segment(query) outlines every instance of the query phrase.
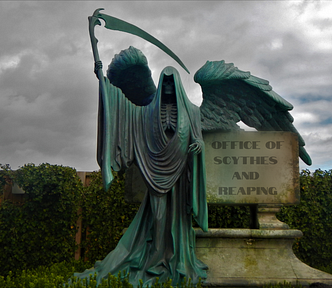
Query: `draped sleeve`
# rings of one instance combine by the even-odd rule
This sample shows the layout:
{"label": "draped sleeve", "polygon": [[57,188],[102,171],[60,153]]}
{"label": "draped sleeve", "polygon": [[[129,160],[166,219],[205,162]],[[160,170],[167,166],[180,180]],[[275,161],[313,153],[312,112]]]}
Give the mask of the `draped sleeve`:
{"label": "draped sleeve", "polygon": [[205,157],[205,146],[202,135],[200,113],[199,108],[192,104],[192,108],[190,110],[191,118],[190,116],[191,128],[191,139],[192,143],[196,142],[200,143],[202,149],[201,153],[192,155],[192,178],[191,182],[192,202],[192,210],[194,218],[197,223],[205,233],[208,231],[208,210],[206,198],[206,180]]}
{"label": "draped sleeve", "polygon": [[137,116],[139,108],[127,99],[120,89],[112,85],[107,78],[105,78],[106,94],[102,95],[104,93],[99,93],[98,129],[97,152],[97,160],[102,172],[103,184],[106,190],[110,187],[113,177],[112,170],[117,172],[128,168],[134,159],[133,146],[133,122]]}

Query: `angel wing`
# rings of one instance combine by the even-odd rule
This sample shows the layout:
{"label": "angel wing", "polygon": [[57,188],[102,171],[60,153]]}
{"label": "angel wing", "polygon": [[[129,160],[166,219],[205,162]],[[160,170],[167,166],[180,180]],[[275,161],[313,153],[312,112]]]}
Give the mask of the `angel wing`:
{"label": "angel wing", "polygon": [[231,63],[226,63],[223,61],[207,61],[205,65],[197,71],[194,77],[194,81],[200,84],[203,92],[203,102],[200,108],[201,112],[202,126],[203,131],[221,130],[228,131],[240,129],[236,123],[241,121],[259,131],[289,131],[297,134],[299,141],[299,156],[306,164],[311,165],[312,161],[305,149],[305,142],[291,122],[294,120],[288,111],[293,109],[292,105],[272,90],[268,81],[251,75],[250,72],[245,72],[240,70]]}
{"label": "angel wing", "polygon": [[143,106],[150,103],[156,91],[156,87],[151,76],[151,72],[148,66],[148,62],[144,54],[139,50],[131,46],[127,49],[123,50],[118,54],[115,55],[108,67],[107,76],[111,84],[121,89],[127,98],[136,105]]}

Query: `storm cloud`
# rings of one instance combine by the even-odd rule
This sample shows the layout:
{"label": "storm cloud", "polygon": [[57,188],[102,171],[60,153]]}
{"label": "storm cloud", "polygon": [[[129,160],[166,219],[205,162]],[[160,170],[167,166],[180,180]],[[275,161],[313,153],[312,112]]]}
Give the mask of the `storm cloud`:
{"label": "storm cloud", "polygon": [[88,18],[96,8],[106,8],[103,12],[136,25],[155,36],[175,52],[190,70],[190,76],[172,59],[159,49],[136,36],[108,30],[103,27],[95,27],[101,59],[106,69],[113,56],[131,45],[141,50],[146,56],[156,82],[160,72],[167,65],[175,66],[180,72],[188,95],[195,104],[200,105],[202,100],[200,86],[193,81],[193,74],[208,61],[223,60],[270,82],[276,92],[295,106],[292,115],[295,119],[294,124],[306,142],[306,148],[314,163],[310,168],[300,161],[301,169],[332,169],[332,118],[331,114],[332,100],[332,26],[332,3],[328,1],[109,1],[8,1],[0,3],[0,164],[8,163],[15,169],[27,163],[41,164],[45,162],[73,167],[81,171],[97,170],[96,153],[98,82],[93,72],[94,63],[88,31]]}

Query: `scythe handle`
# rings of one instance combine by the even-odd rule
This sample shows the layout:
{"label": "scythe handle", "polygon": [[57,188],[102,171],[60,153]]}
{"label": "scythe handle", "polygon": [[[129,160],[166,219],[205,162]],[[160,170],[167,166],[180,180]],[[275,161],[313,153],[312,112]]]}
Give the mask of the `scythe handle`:
{"label": "scythe handle", "polygon": [[[99,9],[95,10],[92,16],[88,17],[89,23],[89,31],[92,48],[93,55],[95,63],[99,61],[100,61],[99,53],[98,50],[97,46],[98,40],[95,36],[94,29],[96,25],[102,26],[101,25],[100,21],[97,16],[98,15],[100,10],[105,10],[102,8]],[[102,69],[98,69],[97,72],[97,76],[100,81],[103,82],[104,77]],[[100,85],[104,86],[103,84]],[[104,89],[101,90],[104,91]]]}
{"label": "scythe handle", "polygon": [[[103,181],[104,189],[106,190],[109,188],[110,184],[113,179],[111,168],[107,163],[109,163],[109,153],[107,153],[107,149],[105,141],[107,134],[110,129],[112,123],[106,120],[110,119],[109,114],[109,110],[100,107],[108,107],[108,98],[106,94],[106,86],[104,77],[102,69],[97,69],[96,73],[99,80],[100,102],[100,106],[99,106],[102,111],[98,111],[98,132],[97,141],[98,139],[97,148],[97,160],[100,167],[103,171],[103,175],[107,176],[107,180],[103,177]],[[98,40],[95,36],[94,29],[96,25],[102,25],[98,19],[99,11],[104,9],[96,9],[92,16],[88,17],[89,23],[89,31],[92,48],[93,55],[95,63],[100,61],[99,54],[97,47]]]}

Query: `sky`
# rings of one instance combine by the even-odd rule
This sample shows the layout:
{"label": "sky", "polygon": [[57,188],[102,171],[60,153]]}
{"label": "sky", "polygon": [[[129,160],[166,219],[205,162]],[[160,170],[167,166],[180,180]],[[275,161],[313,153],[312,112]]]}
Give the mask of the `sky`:
{"label": "sky", "polygon": [[114,55],[131,45],[139,49],[147,56],[155,84],[163,67],[170,65],[178,69],[187,93],[192,102],[199,106],[202,100],[200,86],[192,80],[195,72],[208,61],[224,60],[244,71],[249,71],[255,76],[268,80],[274,91],[295,106],[291,113],[295,119],[294,124],[306,142],[306,149],[313,161],[313,166],[307,166],[300,159],[300,169],[321,170],[332,170],[332,1],[0,1],[0,164],[8,164],[14,169],[29,163],[39,164],[47,163],[73,167],[79,171],[94,171],[99,169],[96,160],[98,81],[93,72],[94,63],[88,30],[88,16],[92,15],[95,9],[104,8],[102,12],[134,24],[157,38],[171,49],[184,63],[192,74],[187,74],[176,62],[157,47],[135,36],[97,26],[95,30],[101,59],[106,69]]}

